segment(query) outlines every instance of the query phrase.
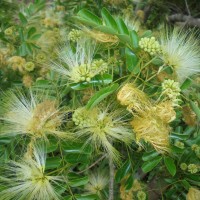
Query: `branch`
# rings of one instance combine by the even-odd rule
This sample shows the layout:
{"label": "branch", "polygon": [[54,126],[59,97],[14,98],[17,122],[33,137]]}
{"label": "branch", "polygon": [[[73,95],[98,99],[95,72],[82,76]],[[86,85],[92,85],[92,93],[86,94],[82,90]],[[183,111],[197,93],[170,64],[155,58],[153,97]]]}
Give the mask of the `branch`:
{"label": "branch", "polygon": [[114,165],[112,159],[112,158],[109,157],[109,161],[110,173],[109,188],[109,200],[114,200]]}
{"label": "branch", "polygon": [[168,15],[168,19],[169,21],[174,23],[175,22],[179,22],[177,23],[182,24],[194,27],[200,27],[200,18],[194,18],[190,16],[181,14],[174,14],[169,16]]}

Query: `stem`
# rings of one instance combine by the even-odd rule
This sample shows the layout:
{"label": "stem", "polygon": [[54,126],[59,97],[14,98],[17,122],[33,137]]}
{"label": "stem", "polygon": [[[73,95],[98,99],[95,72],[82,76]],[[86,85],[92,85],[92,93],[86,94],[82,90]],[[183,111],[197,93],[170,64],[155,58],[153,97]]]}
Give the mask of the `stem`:
{"label": "stem", "polygon": [[114,165],[112,159],[113,158],[109,158],[109,161],[110,173],[109,188],[109,200],[114,200]]}

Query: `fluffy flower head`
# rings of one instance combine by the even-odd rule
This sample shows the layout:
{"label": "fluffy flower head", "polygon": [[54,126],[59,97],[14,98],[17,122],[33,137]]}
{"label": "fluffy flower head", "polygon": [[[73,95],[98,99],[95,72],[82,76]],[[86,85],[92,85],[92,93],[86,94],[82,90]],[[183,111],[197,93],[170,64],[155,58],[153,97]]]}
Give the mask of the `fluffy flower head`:
{"label": "fluffy flower head", "polygon": [[88,110],[84,107],[78,108],[73,115],[73,120],[77,126],[76,136],[88,138],[86,140],[86,142],[90,143],[91,142],[94,146],[94,148],[98,149],[103,148],[108,154],[108,155],[116,161],[118,161],[119,155],[118,151],[112,146],[112,141],[116,140],[121,141],[126,143],[130,143],[131,142],[133,138],[133,134],[127,122],[125,121],[124,116],[125,116],[121,109],[114,109],[100,105],[102,106],[98,107]]}
{"label": "fluffy flower head", "polygon": [[46,158],[43,147],[34,147],[33,154],[32,158],[22,160],[18,162],[12,160],[8,165],[7,169],[6,177],[0,177],[0,181],[2,181],[8,188],[0,192],[1,200],[8,200],[12,199],[21,200],[26,199],[33,200],[37,199],[38,200],[60,200],[59,195],[55,189],[53,183],[57,185],[59,181],[62,181],[61,177],[55,176],[49,176],[45,174],[45,164]]}
{"label": "fluffy flower head", "polygon": [[24,94],[19,91],[16,92],[10,91],[4,98],[1,105],[3,112],[1,118],[3,121],[3,127],[2,134],[17,134],[28,135],[35,138],[41,137],[45,138],[47,134],[52,134],[56,136],[60,136],[63,134],[56,129],[61,125],[62,117],[63,119],[63,114],[58,107],[58,103],[50,98],[47,93],[39,94],[40,93],[30,91],[28,96]]}
{"label": "fluffy flower head", "polygon": [[194,39],[193,35],[187,32],[183,32],[176,28],[171,32],[167,30],[163,35],[161,39],[161,46],[163,53],[162,58],[166,65],[172,66],[179,82],[182,82],[187,78],[192,75],[200,72],[200,60],[199,45],[198,41]]}
{"label": "fluffy flower head", "polygon": [[53,62],[51,66],[52,69],[66,78],[69,82],[74,83],[85,81],[89,82],[95,75],[100,74],[106,71],[107,69],[107,64],[101,60],[97,66],[97,62],[93,60],[93,59],[95,44],[90,41],[92,40],[86,39],[81,39],[77,41],[77,44],[75,52],[70,43],[67,43],[66,47],[58,51],[58,56],[60,60],[60,62]]}

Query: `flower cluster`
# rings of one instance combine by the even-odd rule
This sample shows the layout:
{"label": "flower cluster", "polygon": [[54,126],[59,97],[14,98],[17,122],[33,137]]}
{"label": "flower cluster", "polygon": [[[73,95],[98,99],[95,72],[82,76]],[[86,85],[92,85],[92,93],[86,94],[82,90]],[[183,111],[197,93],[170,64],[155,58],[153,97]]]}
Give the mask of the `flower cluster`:
{"label": "flower cluster", "polygon": [[148,38],[146,37],[143,38],[141,38],[139,42],[139,44],[140,48],[144,49],[144,51],[149,53],[149,54],[153,56],[154,55],[158,54],[162,52],[161,49],[160,45],[158,41],[157,42],[155,37]]}

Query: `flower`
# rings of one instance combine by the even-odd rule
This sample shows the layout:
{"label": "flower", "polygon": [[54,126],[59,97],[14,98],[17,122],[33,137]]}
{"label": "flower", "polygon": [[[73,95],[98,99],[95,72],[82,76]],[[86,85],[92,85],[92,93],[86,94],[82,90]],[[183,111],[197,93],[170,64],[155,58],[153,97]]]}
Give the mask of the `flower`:
{"label": "flower", "polygon": [[173,81],[175,80],[166,79],[168,80],[164,80],[162,84],[162,95],[165,95],[168,99],[172,101],[174,106],[178,105],[178,102],[181,100],[179,99],[181,90],[178,82]]}
{"label": "flower", "polygon": [[10,58],[8,62],[10,63],[13,70],[19,70],[21,72],[25,71],[24,70],[24,68],[26,61],[25,59],[19,56],[14,56]]}
{"label": "flower", "polygon": [[188,172],[191,172],[189,173],[194,174],[198,172],[198,166],[194,164],[189,164],[188,167]]}
{"label": "flower", "polygon": [[73,29],[69,32],[68,37],[68,39],[73,42],[75,42],[81,38],[82,31],[74,29]]}
{"label": "flower", "polygon": [[8,27],[10,28],[5,29],[4,33],[6,34],[4,35],[11,36],[13,33],[13,27]]}
{"label": "flower", "polygon": [[165,64],[170,66],[173,68],[179,82],[182,82],[187,78],[192,75],[200,72],[200,64],[199,66],[200,60],[199,45],[197,40],[194,39],[194,33],[184,32],[177,28],[176,28],[171,31],[167,30],[162,34],[161,41],[161,46],[163,54],[161,56]]}
{"label": "flower", "polygon": [[165,123],[169,123],[175,119],[176,117],[176,112],[174,111],[173,104],[171,101],[163,101],[165,102],[161,102],[155,106],[155,109],[157,114]]}
{"label": "flower", "polygon": [[184,149],[184,143],[177,140],[177,142],[176,140],[174,145],[179,148],[182,149]]}
{"label": "flower", "polygon": [[45,174],[45,166],[46,156],[44,152],[44,148],[40,146],[34,146],[33,153],[33,157],[28,159],[24,158],[17,162],[15,161],[10,161],[6,169],[5,177],[0,176],[0,181],[4,183],[6,187],[0,194],[2,200],[18,199],[41,200],[59,200],[60,196],[56,190],[54,185],[59,185],[59,181],[63,181],[61,177],[57,176],[49,176]]}
{"label": "flower", "polygon": [[153,145],[154,148],[159,152],[164,153],[169,151],[169,133],[170,129],[169,125],[162,120],[156,113],[155,110],[151,110],[144,113],[140,116],[135,116],[131,124],[136,135],[136,141],[138,142],[142,139],[146,142],[148,142]]}
{"label": "flower", "polygon": [[36,65],[32,62],[27,62],[25,65],[25,70],[30,72],[34,70],[35,66]]}
{"label": "flower", "polygon": [[100,193],[107,185],[109,181],[109,179],[107,175],[105,173],[101,172],[94,172],[96,173],[91,173],[89,176],[89,181],[87,185],[85,187],[86,190],[93,194],[99,194],[97,195],[101,196],[101,193]]}
{"label": "flower", "polygon": [[102,106],[91,108],[93,109],[88,110],[84,107],[76,109],[73,115],[73,120],[77,126],[75,133],[76,137],[82,137],[86,138],[86,143],[92,143],[95,149],[99,149],[103,148],[108,154],[111,158],[117,162],[119,161],[119,152],[113,147],[112,142],[116,140],[124,142],[128,145],[133,139],[133,133],[128,123],[124,119],[126,115],[122,110],[111,105],[110,106],[100,105]]}
{"label": "flower", "polygon": [[22,81],[24,85],[24,86],[28,88],[32,86],[33,82],[33,80],[32,76],[31,76],[27,74],[26,73],[23,77]]}
{"label": "flower", "polygon": [[100,65],[96,65],[96,62],[93,61],[94,51],[95,45],[91,40],[82,38],[84,39],[82,39],[77,41],[77,44],[75,52],[71,45],[67,43],[66,47],[62,48],[61,51],[58,51],[58,56],[60,60],[60,62],[52,62],[51,68],[53,70],[67,78],[67,80],[71,83],[76,83],[84,81],[90,82],[91,78],[92,78],[96,75],[104,72],[107,70],[107,66],[104,61],[103,63],[102,61]]}
{"label": "flower", "polygon": [[141,48],[146,52],[147,52],[151,55],[153,55],[161,53],[160,43],[159,45],[158,41],[156,41],[155,37],[150,37],[152,38],[143,37],[145,38],[141,38],[139,42],[139,44],[140,48]]}
{"label": "flower", "polygon": [[19,91],[14,92],[10,91],[5,95],[1,103],[1,109],[3,110],[2,115],[0,118],[2,121],[2,129],[1,134],[27,135],[34,138],[46,138],[46,134],[51,134],[60,137],[68,135],[59,131],[58,128],[61,125],[63,117],[63,112],[59,109],[57,101],[51,99],[47,91],[45,95],[45,93],[33,92],[30,90],[27,96]]}
{"label": "flower", "polygon": [[195,188],[191,187],[190,188],[186,197],[186,200],[199,200],[200,194],[200,190],[199,190]]}
{"label": "flower", "polygon": [[183,171],[187,170],[188,167],[186,163],[182,163],[181,162],[180,167]]}
{"label": "flower", "polygon": [[117,95],[117,99],[119,100],[121,105],[127,106],[127,108],[130,112],[134,113],[135,112],[140,114],[144,112],[144,110],[148,110],[151,106],[152,107],[150,102],[148,98],[145,93],[137,88],[134,84],[128,83],[121,88]]}
{"label": "flower", "polygon": [[137,194],[137,196],[138,200],[146,200],[146,193],[142,191],[138,191]]}

